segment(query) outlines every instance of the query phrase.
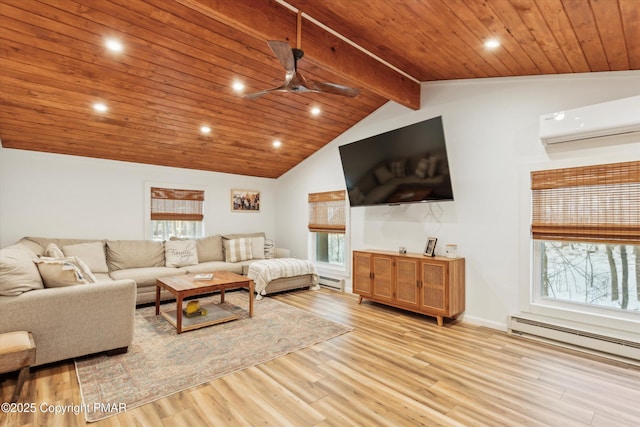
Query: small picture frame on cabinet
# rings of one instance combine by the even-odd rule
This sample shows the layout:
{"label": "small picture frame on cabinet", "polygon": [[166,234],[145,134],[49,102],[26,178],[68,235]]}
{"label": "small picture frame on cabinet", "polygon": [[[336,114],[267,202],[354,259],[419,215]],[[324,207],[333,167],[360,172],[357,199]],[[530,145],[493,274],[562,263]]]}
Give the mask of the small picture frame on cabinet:
{"label": "small picture frame on cabinet", "polygon": [[428,256],[432,257],[435,256],[435,247],[437,242],[437,238],[433,237],[429,237],[426,244],[424,252],[424,256]]}

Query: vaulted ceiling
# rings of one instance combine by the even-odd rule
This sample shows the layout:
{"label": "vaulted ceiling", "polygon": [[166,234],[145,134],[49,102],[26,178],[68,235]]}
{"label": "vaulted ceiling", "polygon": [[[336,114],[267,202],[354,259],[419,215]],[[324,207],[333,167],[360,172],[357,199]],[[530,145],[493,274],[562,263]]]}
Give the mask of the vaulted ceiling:
{"label": "vaulted ceiling", "polygon": [[[411,109],[419,109],[421,81],[640,69],[640,6],[637,0],[395,0],[361,2],[337,0],[105,0],[2,0],[0,7],[0,138],[4,147],[275,178],[283,174],[391,99]],[[286,72],[265,41],[285,40],[305,51],[298,69],[308,80],[337,83],[361,89],[355,98],[323,93],[272,93],[251,101],[241,95],[281,85]],[[110,51],[104,44],[112,38],[124,46],[121,52]],[[501,45],[489,50],[483,44],[492,38]],[[232,88],[234,81],[246,86],[240,93]],[[107,110],[99,113],[91,107],[100,102]],[[309,111],[314,107],[321,109],[317,116]],[[201,133],[202,126],[211,128],[208,134]],[[279,148],[272,145],[274,140],[282,141]]]}

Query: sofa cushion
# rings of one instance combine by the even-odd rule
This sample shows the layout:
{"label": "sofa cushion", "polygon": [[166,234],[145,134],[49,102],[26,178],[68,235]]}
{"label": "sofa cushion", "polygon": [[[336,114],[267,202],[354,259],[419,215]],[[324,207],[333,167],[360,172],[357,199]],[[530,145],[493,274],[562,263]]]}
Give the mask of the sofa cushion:
{"label": "sofa cushion", "polygon": [[392,174],[396,177],[404,177],[405,175],[405,169],[406,159],[402,160],[395,160],[390,162],[389,165],[390,170]]}
{"label": "sofa cushion", "polygon": [[166,267],[180,267],[198,264],[198,255],[195,240],[172,240],[165,242],[165,263]]}
{"label": "sofa cushion", "polygon": [[394,176],[385,165],[378,167],[374,172],[374,174],[376,178],[381,185],[394,178]]}
{"label": "sofa cushion", "polygon": [[45,257],[54,258],[64,258],[65,256],[63,252],[58,246],[58,245],[54,243],[50,243],[46,248],[44,254]]}
{"label": "sofa cushion", "polygon": [[94,283],[96,280],[86,265],[76,257],[57,258],[41,257],[34,260],[41,276],[45,287],[50,288],[70,286],[90,283]]}
{"label": "sofa cushion", "polygon": [[209,273],[219,271],[226,271],[233,272],[239,274],[241,273],[241,263],[228,263],[224,261],[210,261],[208,262],[200,263],[196,265],[181,267],[180,270],[183,270],[190,274],[194,274]]}
{"label": "sofa cushion", "polygon": [[265,259],[273,259],[275,256],[275,243],[273,240],[269,239],[265,239],[264,244],[264,249]]}
{"label": "sofa cushion", "polygon": [[253,258],[252,253],[252,243],[250,238],[239,238],[235,239],[224,239],[225,258],[226,262],[237,262],[242,261],[249,260]]}
{"label": "sofa cushion", "polygon": [[[227,239],[229,240],[241,238],[246,238],[251,239],[252,255],[252,259],[265,259],[265,249],[264,244],[266,237],[265,232],[259,232],[257,233],[246,233],[223,235],[223,239]],[[226,253],[224,259],[222,260],[226,260]]]}
{"label": "sofa cushion", "polygon": [[163,242],[159,242],[144,240],[107,240],[107,263],[110,272],[123,269],[153,267],[165,267],[165,262],[164,246]]}
{"label": "sofa cushion", "polygon": [[44,247],[37,243],[33,241],[26,238],[22,238],[16,243],[18,244],[26,246],[35,253],[36,256],[40,256],[44,255]]}
{"label": "sofa cushion", "polygon": [[135,281],[138,287],[155,286],[157,278],[181,275],[186,274],[186,270],[162,266],[160,267],[153,267],[137,268],[123,269],[110,272],[110,277],[115,280],[127,279],[131,279]]}
{"label": "sofa cushion", "polygon": [[200,263],[204,262],[215,261],[224,261],[224,257],[222,237],[221,235],[215,235],[213,236],[209,236],[202,238],[196,240],[197,248],[198,259]]}
{"label": "sofa cushion", "polygon": [[65,256],[74,256],[82,260],[90,269],[92,273],[108,273],[108,270],[104,248],[104,244],[101,242],[93,242],[87,243],[63,246],[62,250]]}
{"label": "sofa cushion", "polygon": [[38,255],[27,246],[22,244],[15,244],[0,250],[0,295],[7,296],[16,296],[28,291],[36,289],[41,289],[44,287],[42,279],[36,266],[32,260]]}

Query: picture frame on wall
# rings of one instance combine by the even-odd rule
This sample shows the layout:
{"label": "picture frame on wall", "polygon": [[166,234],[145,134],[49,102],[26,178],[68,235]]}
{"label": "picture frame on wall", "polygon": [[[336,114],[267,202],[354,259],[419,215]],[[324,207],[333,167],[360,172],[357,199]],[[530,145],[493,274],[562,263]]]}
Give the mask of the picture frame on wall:
{"label": "picture frame on wall", "polygon": [[231,208],[232,212],[260,212],[260,192],[256,190],[232,189],[231,192]]}
{"label": "picture frame on wall", "polygon": [[435,256],[435,249],[437,241],[437,238],[433,237],[428,237],[427,243],[426,243],[424,252],[424,256],[428,256],[432,257]]}

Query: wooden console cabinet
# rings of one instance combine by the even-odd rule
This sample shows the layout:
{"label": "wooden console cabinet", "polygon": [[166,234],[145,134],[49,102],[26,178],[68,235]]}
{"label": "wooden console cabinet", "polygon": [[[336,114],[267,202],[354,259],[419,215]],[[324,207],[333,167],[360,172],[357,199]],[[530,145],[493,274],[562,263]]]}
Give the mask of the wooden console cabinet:
{"label": "wooden console cabinet", "polygon": [[412,253],[402,255],[393,252],[374,250],[365,251],[353,251],[353,292],[359,294],[361,303],[363,298],[396,307],[436,317],[439,326],[443,326],[443,317],[454,318],[465,310],[465,258],[428,257]]}

